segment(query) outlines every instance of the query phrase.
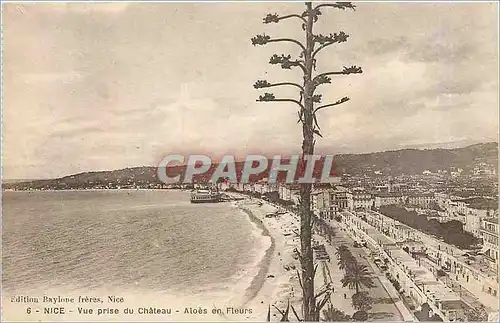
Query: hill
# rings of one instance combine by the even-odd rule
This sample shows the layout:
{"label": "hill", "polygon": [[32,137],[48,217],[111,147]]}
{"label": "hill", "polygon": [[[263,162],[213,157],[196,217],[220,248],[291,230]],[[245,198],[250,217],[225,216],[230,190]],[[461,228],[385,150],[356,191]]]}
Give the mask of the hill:
{"label": "hill", "polygon": [[357,175],[368,172],[379,171],[385,175],[398,175],[405,174],[409,175],[420,174],[426,170],[433,172],[440,170],[448,170],[453,167],[463,169],[465,173],[469,173],[473,171],[474,167],[481,163],[485,163],[492,166],[497,170],[498,166],[498,143],[486,143],[484,144],[477,144],[461,148],[449,149],[408,149],[362,154],[351,154],[337,155],[335,159],[335,169],[337,173],[346,173]]}
{"label": "hill", "polygon": [[[339,175],[346,174],[355,175],[372,174],[377,170],[383,175],[398,175],[405,174],[410,175],[421,174],[426,170],[433,172],[440,170],[448,170],[453,167],[463,169],[465,173],[471,173],[478,164],[485,163],[498,170],[498,143],[486,143],[484,144],[477,144],[461,148],[449,149],[408,149],[362,154],[344,154],[336,155],[334,159],[334,174]],[[157,179],[157,168],[152,166],[144,166],[111,171],[86,172],[55,179],[24,182],[4,183],[3,188],[8,189],[72,189],[95,188],[130,188],[141,187],[158,188],[163,184]],[[183,174],[185,166],[168,167],[169,175]],[[196,176],[195,180],[199,181],[208,180],[217,165],[214,164],[204,176]],[[251,177],[252,182],[268,176],[269,166],[268,171],[258,176]],[[243,162],[236,162],[237,173],[241,173]],[[314,173],[318,178],[321,171],[321,167],[316,167]],[[278,180],[283,179],[283,174],[279,174]]]}

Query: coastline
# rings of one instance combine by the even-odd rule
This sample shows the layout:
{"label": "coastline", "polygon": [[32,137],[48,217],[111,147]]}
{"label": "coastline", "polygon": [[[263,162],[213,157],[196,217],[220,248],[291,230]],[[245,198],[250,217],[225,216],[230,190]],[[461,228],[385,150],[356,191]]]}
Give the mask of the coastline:
{"label": "coastline", "polygon": [[190,189],[172,188],[165,189],[161,188],[94,188],[82,189],[84,188],[78,189],[55,189],[21,190],[6,189],[2,187],[2,192],[82,192],[105,191],[167,191],[165,192],[172,191],[177,191],[175,192],[184,191],[188,192],[191,191]]}
{"label": "coastline", "polygon": [[[261,206],[246,196],[234,194],[238,197],[245,197],[236,203],[237,207],[248,216],[248,220],[255,224],[263,236],[270,237],[272,243],[266,250],[264,255],[258,264],[259,270],[252,280],[246,291],[240,308],[252,309],[252,313],[244,316],[233,317],[229,316],[225,319],[232,320],[239,320],[264,321],[267,316],[269,307],[271,307],[271,320],[275,321],[281,318],[274,306],[284,310],[289,302],[294,306],[296,310],[300,311],[300,302],[301,292],[296,270],[289,269],[290,265],[299,269],[299,262],[293,258],[293,249],[299,246],[299,239],[291,232],[296,229],[294,217],[289,213],[272,217],[266,217],[266,214],[276,212],[278,208],[264,201]],[[293,314],[289,314],[291,319]]]}
{"label": "coastline", "polygon": [[252,222],[262,231],[262,235],[271,238],[271,245],[267,249],[264,256],[260,261],[258,265],[259,271],[256,276],[254,276],[249,286],[246,290],[242,306],[243,307],[253,299],[258,293],[264,284],[269,268],[272,258],[275,253],[275,240],[272,236],[267,228],[263,224],[261,220],[256,216],[250,210],[243,207],[239,206],[240,210],[247,214],[251,222]]}
{"label": "coastline", "polygon": [[[132,284],[126,287],[108,286],[100,287],[92,291],[93,295],[105,298],[112,294],[126,299],[126,305],[137,311],[132,315],[120,312],[120,315],[111,316],[87,317],[93,321],[101,319],[122,321],[131,319],[159,321],[245,321],[265,321],[270,307],[271,321],[279,321],[281,316],[275,306],[281,310],[286,310],[288,301],[300,315],[302,293],[297,276],[300,266],[299,261],[295,259],[294,249],[299,248],[300,240],[297,234],[300,224],[297,214],[287,212],[277,212],[281,207],[259,199],[253,199],[241,194],[228,194],[241,199],[226,204],[230,207],[222,220],[235,221],[247,228],[248,222],[252,225],[251,234],[243,247],[246,259],[249,250],[248,262],[240,262],[239,270],[226,281],[207,285],[202,291],[187,288],[183,291],[171,290],[150,290],[146,287]],[[352,290],[343,287],[341,281],[343,274],[333,263],[330,267],[335,289],[332,299],[334,306],[350,315],[354,314],[351,303]],[[40,286],[29,286],[25,289],[13,291],[21,295],[36,296],[49,295],[72,296],[76,297],[86,293],[71,286],[49,286],[45,289]],[[22,321],[44,317],[41,313],[26,315],[26,305],[11,302],[7,310],[9,318],[15,317]],[[324,244],[330,256],[335,253],[335,246],[341,244],[352,245],[352,239],[339,230],[333,245],[317,234],[313,236],[314,240]],[[138,307],[173,308],[174,313],[167,315],[144,315],[138,312]],[[326,278],[330,278],[330,270],[320,270],[315,281],[316,288],[322,286]],[[380,315],[395,311],[390,304],[381,303],[374,306]],[[185,313],[184,308],[204,307],[208,312],[201,316],[194,313]],[[76,320],[82,318],[73,312],[62,316],[50,317],[59,320]],[[373,290],[379,296],[385,297],[386,292],[381,293],[383,285]],[[223,241],[223,247],[230,248],[233,243],[231,239]],[[353,249],[353,253],[360,256],[367,250]],[[289,319],[295,322],[295,316],[290,311]],[[217,221],[214,233],[221,230]],[[213,312],[213,308],[221,309],[223,313]],[[7,295],[3,295],[4,304],[8,302]],[[237,226],[232,232],[239,235]],[[239,257],[239,252],[231,257]],[[344,298],[346,293],[350,298]],[[392,317],[397,318],[399,313]]]}

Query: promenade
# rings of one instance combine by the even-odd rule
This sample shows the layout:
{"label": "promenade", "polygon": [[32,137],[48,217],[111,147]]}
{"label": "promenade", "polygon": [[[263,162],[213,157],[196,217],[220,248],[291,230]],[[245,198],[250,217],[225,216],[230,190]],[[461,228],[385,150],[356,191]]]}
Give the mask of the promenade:
{"label": "promenade", "polygon": [[[426,260],[421,263],[434,273],[448,262],[450,270],[445,277],[440,277],[440,280],[460,296],[465,303],[470,306],[477,306],[481,304],[485,306],[488,312],[498,312],[499,308],[499,301],[496,293],[487,293],[488,289],[498,290],[498,274],[497,270],[473,260],[472,262],[465,256],[466,252],[456,247],[434,237],[414,229],[405,226],[410,232],[410,236],[414,239],[418,241],[436,257],[435,261]],[[378,212],[366,211],[368,218],[372,217],[376,220],[382,217],[385,219],[381,222],[387,225],[390,223],[399,223]],[[387,239],[387,237],[378,230],[374,230],[368,229],[371,237],[375,235],[381,239]],[[392,243],[396,242],[392,239],[389,239]]]}
{"label": "promenade", "polygon": [[[355,291],[342,286],[341,280],[344,276],[344,271],[338,268],[337,261],[335,254],[336,248],[341,245],[346,245],[359,263],[368,266],[373,277],[374,287],[369,289],[361,289],[367,291],[374,300],[373,308],[369,312],[370,321],[413,321],[413,315],[404,306],[399,298],[391,283],[387,279],[369,259],[369,249],[365,248],[353,248],[354,240],[337,222],[331,221],[330,225],[336,229],[336,233],[329,244],[325,238],[319,235],[314,235],[314,239],[321,243],[324,243],[327,251],[331,258],[330,262],[326,262],[334,289],[334,292],[331,297],[333,306],[341,310],[350,315],[355,313],[351,300]],[[315,283],[318,287],[324,284],[325,277],[323,271],[318,270],[318,272]],[[347,296],[345,299],[344,294]]]}
{"label": "promenade", "polygon": [[[369,268],[373,277],[374,287],[369,289],[364,288],[374,300],[373,308],[369,312],[369,321],[414,321],[412,313],[403,305],[392,285],[387,279],[369,259],[369,248],[353,248],[354,241],[347,231],[341,228],[338,222],[331,221],[330,225],[336,229],[336,233],[331,242],[326,241],[326,238],[318,234],[313,234],[313,239],[321,244],[324,244],[327,252],[330,257],[330,261],[314,261],[319,264],[315,280],[315,289],[319,290],[327,281],[332,283],[334,290],[330,298],[332,306],[351,316],[357,311],[352,307],[352,295],[356,292],[346,287],[342,287],[341,281],[344,276],[344,271],[338,268],[335,252],[337,247],[341,245],[346,245],[359,262]],[[288,264],[294,264],[296,268],[300,268],[300,264],[290,258],[292,248],[299,247],[299,238],[290,233],[294,230],[298,230],[299,219],[297,214],[290,212],[282,216],[267,218],[263,218],[264,214],[278,210],[279,206],[263,201],[263,206],[259,207],[247,200],[244,207],[251,208],[252,212],[260,218],[269,231],[275,242],[275,247],[269,268],[268,274],[272,274],[276,277],[267,280],[249,305],[261,309],[246,319],[258,319],[265,316],[261,306],[266,304],[269,300],[280,308],[284,309],[288,300],[300,311],[300,287],[295,275],[295,271],[287,271],[282,266]],[[271,307],[272,319],[279,317],[275,310]],[[295,322],[295,317],[291,315],[289,319]]]}

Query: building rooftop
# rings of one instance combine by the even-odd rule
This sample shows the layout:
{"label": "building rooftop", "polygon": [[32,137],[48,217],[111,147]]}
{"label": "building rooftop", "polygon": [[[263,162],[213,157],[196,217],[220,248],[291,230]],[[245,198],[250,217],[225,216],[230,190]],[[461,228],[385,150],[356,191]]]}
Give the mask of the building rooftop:
{"label": "building rooftop", "polygon": [[473,197],[475,198],[470,198],[462,200],[464,202],[471,208],[484,210],[485,209],[491,209],[495,210],[498,209],[498,201],[492,198],[478,197]]}
{"label": "building rooftop", "polygon": [[497,271],[490,267],[488,263],[488,261],[484,255],[477,255],[472,258],[462,255],[456,255],[455,257],[459,260],[464,264],[477,272],[479,272],[489,277],[489,278],[493,278],[498,277],[498,275]]}
{"label": "building rooftop", "polygon": [[460,302],[461,300],[460,296],[458,295],[454,292],[447,286],[445,284],[441,283],[442,284],[438,284],[427,286],[426,284],[425,289],[426,294],[430,296],[430,298],[436,301],[445,302]]}
{"label": "building rooftop", "polygon": [[497,225],[499,224],[498,219],[498,217],[491,217],[483,219],[486,223],[487,222],[494,224],[498,224]]}
{"label": "building rooftop", "polygon": [[403,193],[397,192],[374,192],[373,195],[375,195],[377,197],[388,197],[386,198],[395,197],[402,197],[403,195]]}
{"label": "building rooftop", "polygon": [[436,301],[459,301],[460,297],[442,282],[436,279],[434,275],[424,267],[418,265],[418,261],[414,259],[406,252],[400,249],[390,251],[392,256],[398,263],[406,269],[405,271],[413,276],[414,282],[418,285],[423,285],[422,288],[427,295],[432,299]]}
{"label": "building rooftop", "polygon": [[409,197],[433,197],[434,195],[433,193],[427,192],[416,192],[408,194]]}

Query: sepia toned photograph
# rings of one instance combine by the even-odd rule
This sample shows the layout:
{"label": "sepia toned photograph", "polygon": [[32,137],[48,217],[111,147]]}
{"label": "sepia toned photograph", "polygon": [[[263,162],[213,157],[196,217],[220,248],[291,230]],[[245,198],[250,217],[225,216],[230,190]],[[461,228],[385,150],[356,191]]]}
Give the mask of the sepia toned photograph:
{"label": "sepia toned photograph", "polygon": [[1,202],[1,317],[5,322],[176,322],[279,322],[360,322],[499,321],[498,139],[499,135],[499,7],[496,1],[359,2],[187,1],[83,1],[67,2],[2,1]]}

